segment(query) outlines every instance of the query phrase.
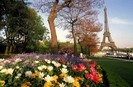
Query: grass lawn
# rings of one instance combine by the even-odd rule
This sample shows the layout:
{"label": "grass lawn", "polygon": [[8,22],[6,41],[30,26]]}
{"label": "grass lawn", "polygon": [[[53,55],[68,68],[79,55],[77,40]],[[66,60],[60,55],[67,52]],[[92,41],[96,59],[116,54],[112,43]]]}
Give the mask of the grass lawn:
{"label": "grass lawn", "polygon": [[110,87],[133,87],[133,62],[119,60],[113,59],[107,58],[109,57],[105,57],[103,58],[91,58],[92,60],[96,60],[98,64],[100,64],[105,70],[109,79]]}

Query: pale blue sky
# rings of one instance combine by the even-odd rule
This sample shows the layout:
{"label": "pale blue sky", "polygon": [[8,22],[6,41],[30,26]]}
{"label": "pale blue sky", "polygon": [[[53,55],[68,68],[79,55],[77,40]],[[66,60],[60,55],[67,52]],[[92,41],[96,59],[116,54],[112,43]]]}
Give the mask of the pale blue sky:
{"label": "pale blue sky", "polygon": [[[105,2],[106,4],[108,16],[109,28],[112,38],[115,43],[117,47],[125,47],[125,48],[129,47],[133,47],[133,0],[106,0]],[[103,11],[101,8],[99,16],[99,20],[103,25],[104,20],[103,22],[104,18],[103,17],[104,13],[103,15]],[[102,40],[102,36],[103,32],[104,31],[100,32],[99,37],[100,35],[100,41]]]}
{"label": "pale blue sky", "polygon": [[[133,47],[133,0],[105,0],[106,5],[107,9],[108,20],[109,28],[112,38],[116,45],[118,47],[122,48]],[[67,31],[63,31],[62,29],[58,29],[56,30],[57,34],[57,37],[59,41],[66,41],[66,38],[65,38],[67,34]],[[104,14],[103,9],[105,8],[101,8],[99,12],[100,12],[99,17],[99,19],[100,23],[104,24]],[[43,14],[45,13],[40,13],[40,14],[43,18],[44,20],[44,24],[47,26],[45,27],[49,27],[47,21],[47,17]],[[102,30],[99,34],[100,41],[102,41],[103,36],[103,32]]]}

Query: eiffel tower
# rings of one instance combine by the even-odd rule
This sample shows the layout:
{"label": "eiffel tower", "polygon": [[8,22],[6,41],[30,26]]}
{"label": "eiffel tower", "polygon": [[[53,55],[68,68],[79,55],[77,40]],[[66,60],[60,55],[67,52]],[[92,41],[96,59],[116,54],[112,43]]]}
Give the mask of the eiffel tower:
{"label": "eiffel tower", "polygon": [[[104,30],[103,39],[101,43],[100,49],[98,50],[102,50],[104,46],[105,47],[109,47],[113,50],[117,50],[115,49],[117,48],[111,37],[111,35],[109,31],[108,21],[107,16],[107,9],[105,5],[105,2],[104,4]],[[106,37],[108,40],[108,42],[106,42]]]}

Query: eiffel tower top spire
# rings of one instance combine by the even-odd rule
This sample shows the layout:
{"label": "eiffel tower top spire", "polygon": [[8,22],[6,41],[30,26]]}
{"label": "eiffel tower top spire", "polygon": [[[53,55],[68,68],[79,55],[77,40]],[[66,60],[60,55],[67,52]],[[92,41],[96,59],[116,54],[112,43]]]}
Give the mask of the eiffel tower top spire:
{"label": "eiffel tower top spire", "polygon": [[109,32],[108,20],[107,15],[107,10],[105,2],[105,0],[104,1],[104,24],[105,22],[104,27],[104,32]]}

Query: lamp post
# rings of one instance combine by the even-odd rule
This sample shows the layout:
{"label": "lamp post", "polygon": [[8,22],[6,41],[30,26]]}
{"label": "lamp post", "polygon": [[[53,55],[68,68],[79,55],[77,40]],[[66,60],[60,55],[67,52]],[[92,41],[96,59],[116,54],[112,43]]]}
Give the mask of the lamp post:
{"label": "lamp post", "polygon": [[130,58],[129,47],[127,47],[126,50],[127,54],[126,55],[129,60]]}

